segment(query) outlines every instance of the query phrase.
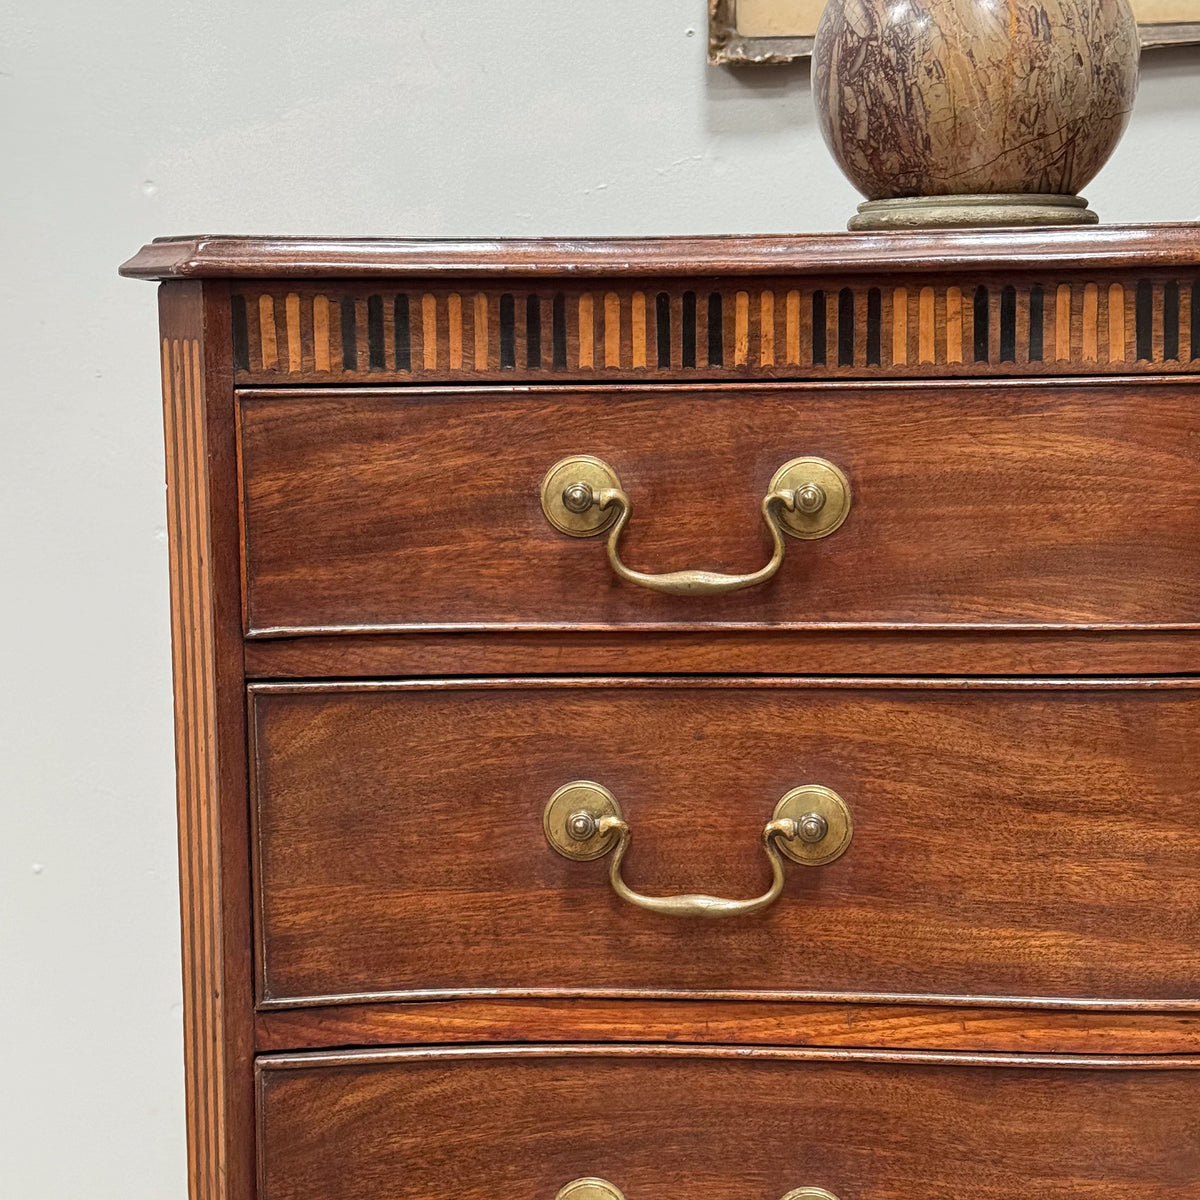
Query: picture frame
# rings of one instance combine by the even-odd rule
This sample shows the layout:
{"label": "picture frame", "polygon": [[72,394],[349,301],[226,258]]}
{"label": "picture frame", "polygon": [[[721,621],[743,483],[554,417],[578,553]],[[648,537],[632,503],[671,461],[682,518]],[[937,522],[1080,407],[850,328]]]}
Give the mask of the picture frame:
{"label": "picture frame", "polygon": [[[784,63],[809,57],[824,0],[709,0],[709,62],[714,65],[765,63]],[[1143,48],[1149,49],[1169,46],[1200,45],[1200,0],[1131,0],[1139,17]]]}

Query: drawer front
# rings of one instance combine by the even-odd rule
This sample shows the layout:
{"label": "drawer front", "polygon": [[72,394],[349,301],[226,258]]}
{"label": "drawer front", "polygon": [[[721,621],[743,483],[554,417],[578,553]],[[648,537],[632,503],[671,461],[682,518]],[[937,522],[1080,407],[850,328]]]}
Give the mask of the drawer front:
{"label": "drawer front", "polygon": [[1195,1200],[1200,1194],[1200,1075],[1197,1060],[955,1060],[910,1054],[907,1061],[773,1051],[678,1051],[652,1048],[445,1052],[416,1051],[260,1062],[261,1200],[553,1200],[562,1186],[579,1177],[602,1177],[634,1200],[780,1200],[795,1188],[822,1188],[839,1200],[1027,1200],[1034,1196],[1066,1200]]}
{"label": "drawer front", "polygon": [[[425,684],[259,685],[252,689],[260,998],[265,1005],[495,989],[552,994],[763,993],[1192,1000],[1200,961],[1200,693],[1189,681],[1126,684],[749,680],[563,680]],[[765,893],[772,874],[759,838],[781,797],[798,787],[820,784],[845,800],[853,825],[848,850],[823,866],[784,861],[782,895],[762,911],[712,920],[648,911],[617,896],[608,877],[613,855],[578,862],[554,851],[542,825],[547,801],[562,786],[581,779],[601,784],[614,796],[632,834],[622,878],[641,893],[749,898]]]}
{"label": "drawer front", "polygon": [[[1200,410],[1192,383],[1114,381],[1087,384],[767,385],[641,388],[242,392],[240,402],[247,627],[252,636],[339,629],[772,626],[1194,624],[1200,616]],[[631,567],[653,573],[699,568],[734,574],[754,573],[772,558],[772,542],[760,510],[776,470],[794,457],[817,456],[835,464],[849,480],[852,502],[843,526],[819,541],[785,537],[785,560],[771,581],[724,595],[673,595],[616,579],[605,555],[605,534],[587,540],[560,533],[544,516],[539,498],[543,476],[566,455],[596,455],[613,468],[633,508],[619,550]]]}

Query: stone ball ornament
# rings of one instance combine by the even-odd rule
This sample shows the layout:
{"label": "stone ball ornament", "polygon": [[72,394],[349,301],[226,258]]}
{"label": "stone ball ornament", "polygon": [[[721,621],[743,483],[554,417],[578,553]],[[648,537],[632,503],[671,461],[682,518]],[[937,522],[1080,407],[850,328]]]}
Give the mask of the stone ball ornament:
{"label": "stone ball ornament", "polygon": [[849,225],[853,229],[989,225],[1071,225],[1096,223],[1097,217],[1078,194],[1107,162],[1125,130],[1137,92],[1140,43],[1136,22],[1127,0],[828,0],[813,47],[813,92],[823,136],[842,170],[867,199]]}

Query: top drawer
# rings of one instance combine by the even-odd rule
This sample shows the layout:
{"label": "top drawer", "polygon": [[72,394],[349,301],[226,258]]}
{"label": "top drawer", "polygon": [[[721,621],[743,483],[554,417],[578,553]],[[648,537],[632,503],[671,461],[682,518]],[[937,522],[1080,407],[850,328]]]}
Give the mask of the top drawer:
{"label": "top drawer", "polygon": [[[247,633],[266,636],[337,630],[782,627],[917,627],[1195,626],[1200,616],[1200,413],[1193,382],[1115,380],[1083,383],[793,384],[624,387],[244,391],[239,394]],[[698,568],[732,574],[753,573],[772,558],[772,538],[760,509],[777,469],[796,457],[816,456],[835,464],[848,480],[852,501],[843,525],[820,541],[786,537],[784,562],[772,579],[757,586],[720,595],[665,594],[616,578],[604,551],[608,533],[589,540],[567,536],[546,520],[539,495],[544,476],[564,456],[593,455],[613,467],[632,509],[618,552],[630,567],[652,573]]]}

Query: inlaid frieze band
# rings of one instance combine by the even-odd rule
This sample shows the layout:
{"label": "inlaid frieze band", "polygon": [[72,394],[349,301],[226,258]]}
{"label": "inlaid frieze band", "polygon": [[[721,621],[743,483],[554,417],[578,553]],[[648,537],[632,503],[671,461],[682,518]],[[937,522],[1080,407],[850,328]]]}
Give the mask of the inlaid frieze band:
{"label": "inlaid frieze band", "polygon": [[518,291],[483,286],[381,291],[354,286],[235,291],[231,299],[233,363],[240,382],[435,380],[646,377],[755,378],[954,376],[1010,374],[1073,374],[1190,371],[1200,359],[1200,279],[1140,278],[1004,282],[942,279],[926,283],[910,279],[898,284],[766,281],[727,285],[545,287]]}

